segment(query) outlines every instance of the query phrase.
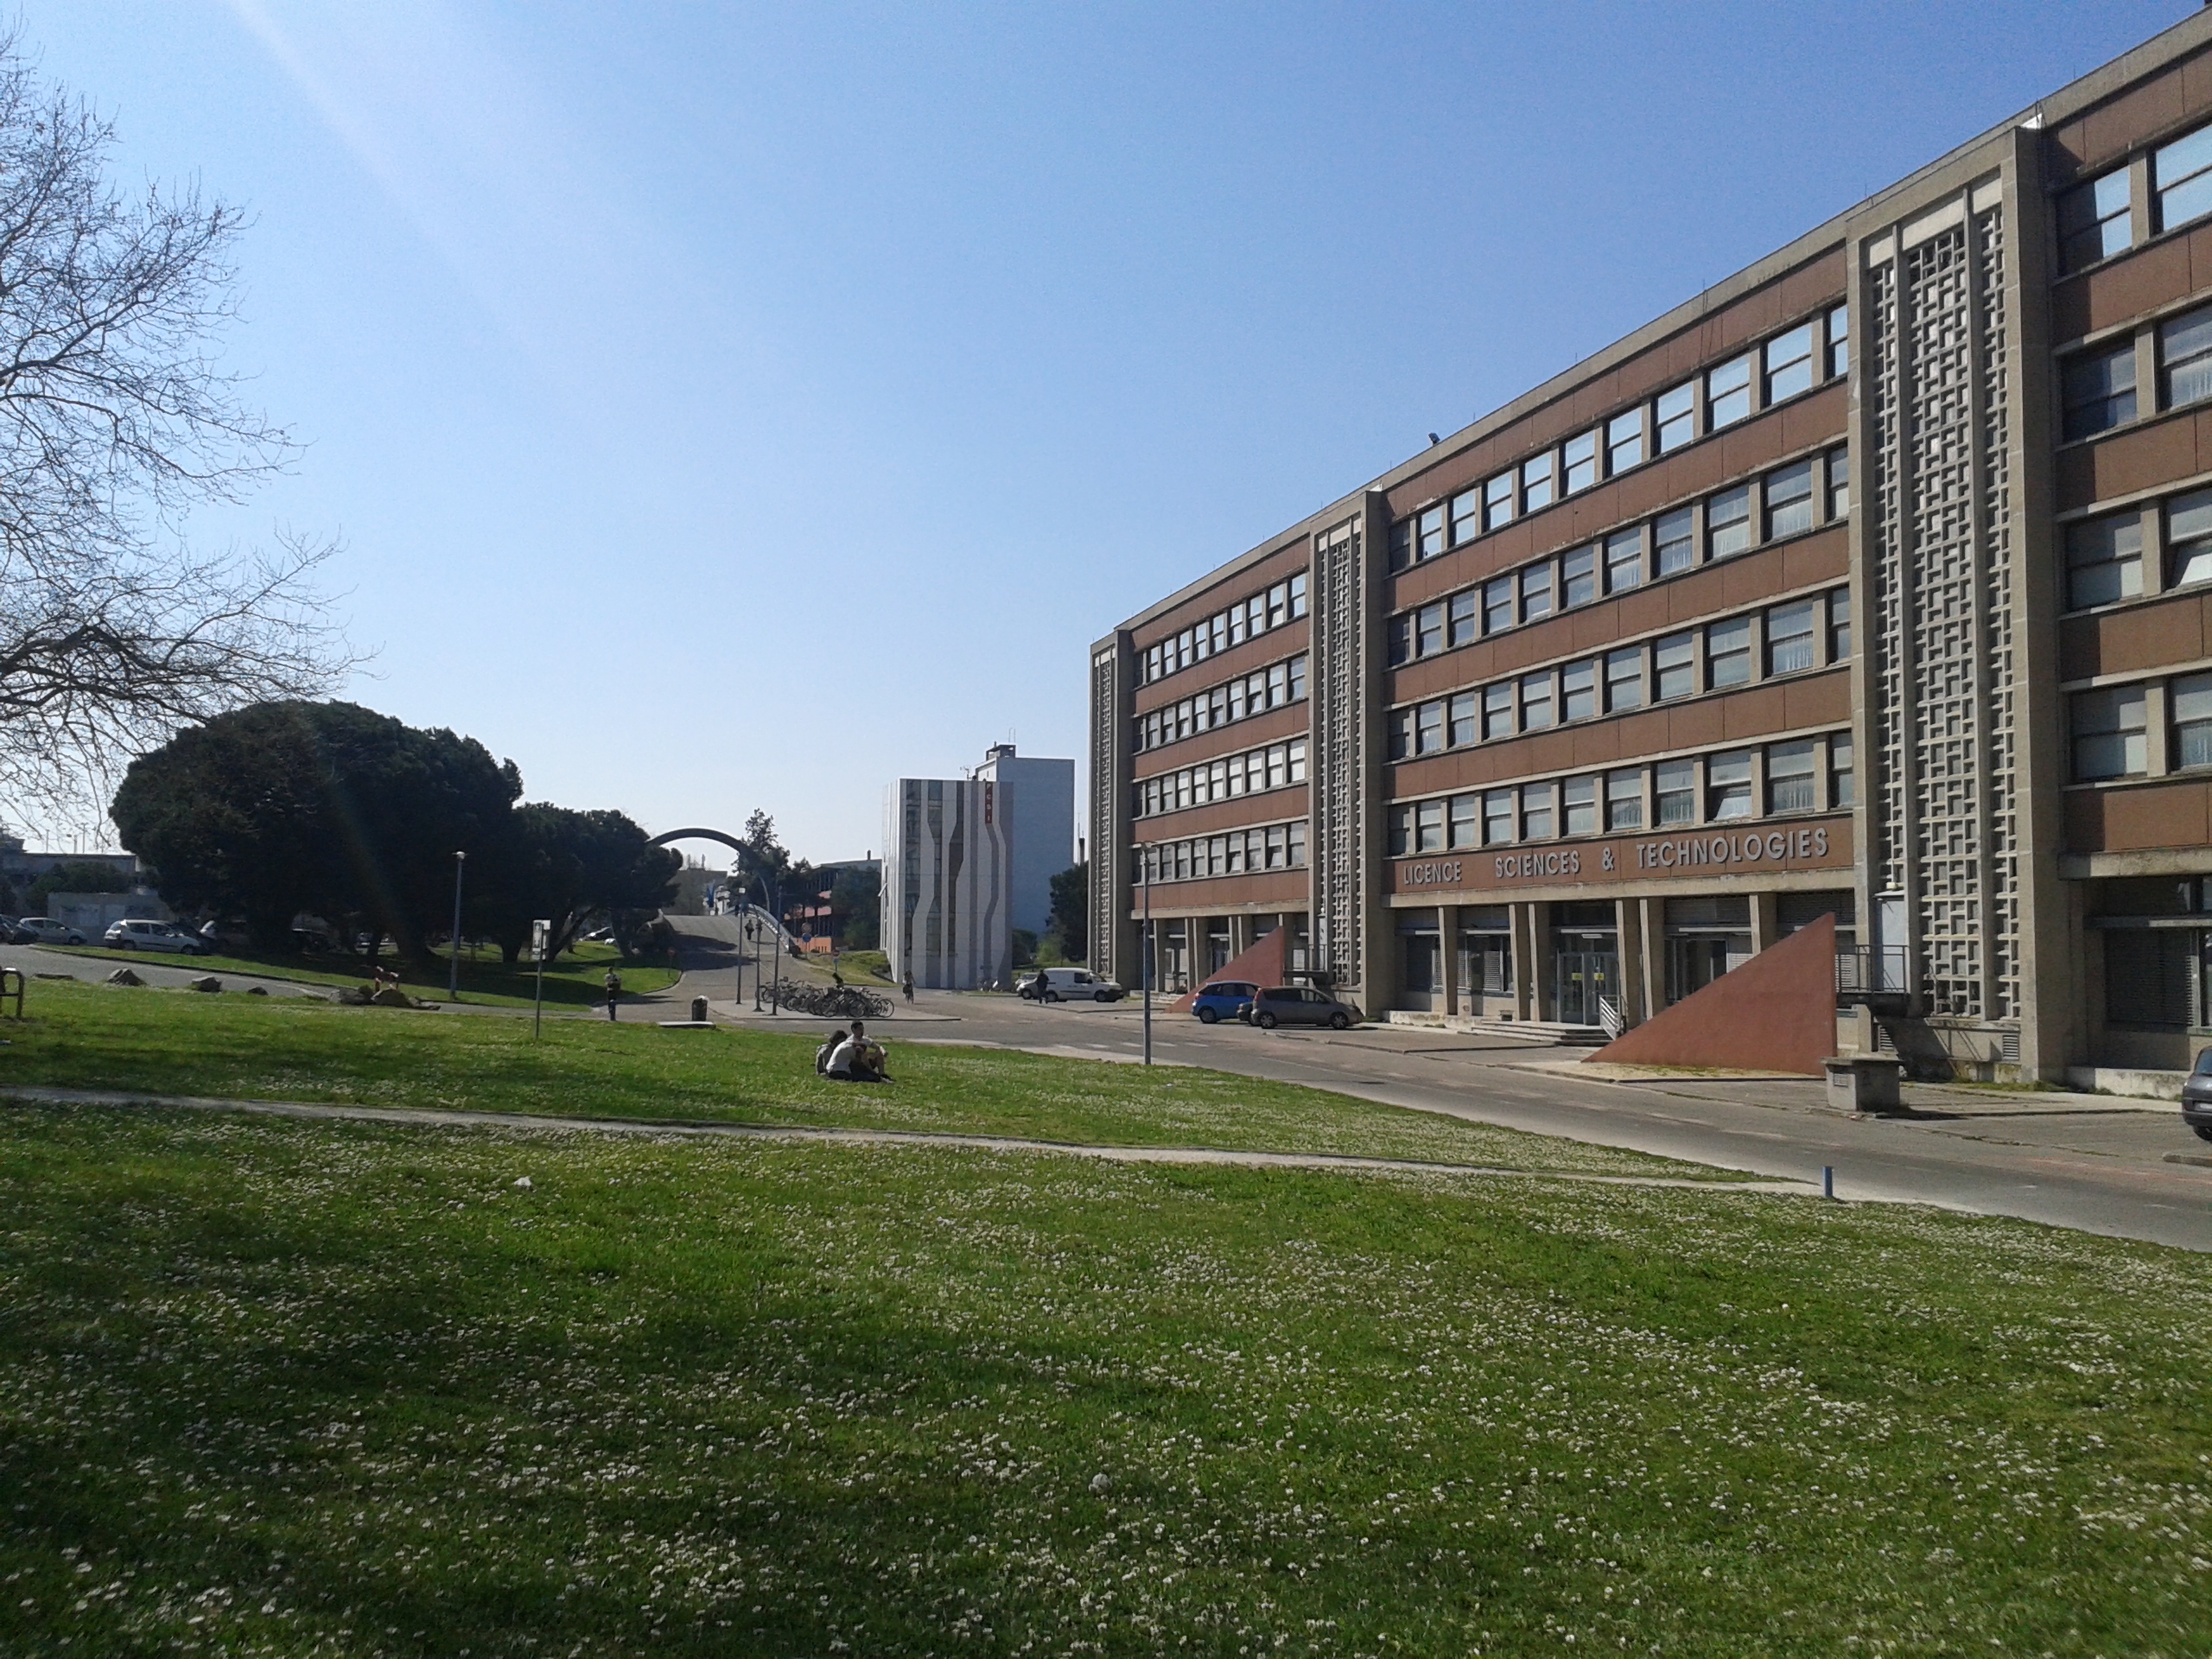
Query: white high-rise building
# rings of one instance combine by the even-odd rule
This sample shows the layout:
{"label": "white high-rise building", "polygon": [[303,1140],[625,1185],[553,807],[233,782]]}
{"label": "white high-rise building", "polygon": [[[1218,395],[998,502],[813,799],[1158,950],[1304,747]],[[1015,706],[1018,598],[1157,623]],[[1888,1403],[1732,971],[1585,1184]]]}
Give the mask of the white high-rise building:
{"label": "white high-rise building", "polygon": [[911,976],[918,988],[967,989],[1010,979],[1012,969],[1010,903],[1011,857],[1004,786],[992,778],[969,780],[901,779],[887,790],[880,937],[894,977]]}
{"label": "white high-rise building", "polygon": [[1051,923],[1051,880],[1077,861],[1074,848],[1074,765],[1073,760],[1018,757],[1012,743],[990,747],[975,777],[1001,784],[1000,810],[1009,823],[1012,846],[1011,926],[1042,937]]}

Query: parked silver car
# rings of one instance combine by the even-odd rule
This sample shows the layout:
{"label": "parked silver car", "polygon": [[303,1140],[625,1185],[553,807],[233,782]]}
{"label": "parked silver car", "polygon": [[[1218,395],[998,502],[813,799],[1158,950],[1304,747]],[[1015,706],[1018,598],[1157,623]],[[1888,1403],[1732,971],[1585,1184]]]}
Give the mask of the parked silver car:
{"label": "parked silver car", "polygon": [[109,948],[186,955],[209,955],[209,947],[196,936],[163,922],[144,919],[122,919],[111,924],[103,938]]}
{"label": "parked silver car", "polygon": [[1255,994],[1248,1017],[1251,1024],[1269,1030],[1279,1025],[1305,1024],[1329,1027],[1339,1030],[1346,1029],[1363,1017],[1357,1007],[1309,987],[1275,987],[1261,988]]}
{"label": "parked silver car", "polygon": [[24,917],[17,924],[18,931],[31,936],[28,942],[38,944],[83,945],[87,942],[82,932],[51,918]]}

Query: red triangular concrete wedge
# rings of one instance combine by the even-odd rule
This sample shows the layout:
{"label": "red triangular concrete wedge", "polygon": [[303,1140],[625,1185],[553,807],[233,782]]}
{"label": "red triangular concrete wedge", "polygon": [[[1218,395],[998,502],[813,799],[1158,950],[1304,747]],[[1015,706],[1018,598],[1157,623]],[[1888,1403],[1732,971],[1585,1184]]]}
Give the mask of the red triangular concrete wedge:
{"label": "red triangular concrete wedge", "polygon": [[1220,969],[1205,976],[1189,991],[1167,1005],[1169,1011],[1187,1011],[1203,985],[1219,980],[1247,981],[1263,988],[1281,986],[1286,968],[1287,929],[1278,926]]}
{"label": "red triangular concrete wedge", "polygon": [[1836,1046],[1834,917],[1827,914],[1803,927],[1588,1057],[1586,1061],[1741,1068],[1820,1075]]}

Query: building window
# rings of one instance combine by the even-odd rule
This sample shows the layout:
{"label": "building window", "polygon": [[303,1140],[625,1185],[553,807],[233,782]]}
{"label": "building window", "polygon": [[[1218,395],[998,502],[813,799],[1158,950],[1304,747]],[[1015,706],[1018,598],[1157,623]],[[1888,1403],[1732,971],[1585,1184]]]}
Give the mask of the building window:
{"label": "building window", "polygon": [[1415,849],[1422,854],[1442,850],[1445,845],[1446,804],[1441,799],[1419,803],[1415,810]]}
{"label": "building window", "polygon": [[1830,378],[1840,378],[1847,373],[1849,365],[1849,316],[1847,304],[1834,308],[1827,314],[1827,369]]}
{"label": "building window", "polygon": [[1749,683],[1751,669],[1751,632],[1750,618],[1739,618],[1710,624],[1707,631],[1707,681],[1708,690],[1720,690]]}
{"label": "building window", "polygon": [[1771,745],[1767,751],[1767,813],[1777,814],[1811,810],[1817,805],[1815,745],[1809,740]]}
{"label": "building window", "polygon": [[1749,486],[1740,486],[1712,497],[1707,504],[1707,557],[1715,561],[1738,554],[1750,547],[1751,531]]}
{"label": "building window", "polygon": [[1550,613],[1553,607],[1553,575],[1551,563],[1548,561],[1523,569],[1520,576],[1521,613],[1524,622],[1533,622]]}
{"label": "building window", "polygon": [[1572,721],[1593,718],[1598,712],[1597,664],[1593,660],[1567,664],[1560,671],[1560,714],[1562,721]]}
{"label": "building window", "polygon": [[1522,791],[1522,839],[1531,841],[1551,839],[1555,836],[1554,804],[1555,785],[1548,782],[1524,785]]}
{"label": "building window", "polygon": [[1766,631],[1766,672],[1771,676],[1798,672],[1815,667],[1816,606],[1812,601],[1774,608],[1768,613]]}
{"label": "building window", "polygon": [[1454,747],[1475,743],[1480,737],[1479,700],[1478,694],[1471,690],[1457,693],[1450,699],[1446,736],[1448,743]]}
{"label": "building window", "polygon": [[1452,797],[1449,808],[1449,842],[1453,849],[1479,845],[1479,797],[1472,794]]}
{"label": "building window", "polygon": [[1389,758],[1393,760],[1407,759],[1412,752],[1414,711],[1409,709],[1391,711],[1388,717],[1387,728]]}
{"label": "building window", "polygon": [[2171,574],[2169,585],[2177,587],[2212,579],[2212,491],[2204,491],[2177,498],[2166,505],[2168,565]]}
{"label": "building window", "polygon": [[1412,617],[1407,614],[1401,614],[1389,619],[1386,629],[1387,658],[1393,666],[1412,660],[1413,650]]}
{"label": "building window", "polygon": [[1811,388],[1815,378],[1813,327],[1809,322],[1768,341],[1764,349],[1765,378],[1764,400],[1769,406]]}
{"label": "building window", "polygon": [[1608,476],[1618,475],[1640,464],[1643,455],[1643,411],[1639,409],[1614,417],[1605,426],[1606,463]]}
{"label": "building window", "polygon": [[1416,728],[1416,753],[1426,754],[1440,751],[1445,746],[1445,706],[1441,699],[1424,703],[1419,707]]}
{"label": "building window", "polygon": [[1483,695],[1483,736],[1485,741],[1494,741],[1511,736],[1515,729],[1510,683],[1502,683],[1484,688]]}
{"label": "building window", "polygon": [[1471,643],[1479,637],[1479,590],[1470,588],[1453,594],[1448,601],[1448,645],[1455,647]]}
{"label": "building window", "polygon": [[1828,660],[1832,664],[1848,661],[1852,652],[1852,625],[1849,589],[1835,589],[1827,595]]}
{"label": "building window", "polygon": [[[2137,596],[2142,593],[2141,524],[2139,515],[2133,513],[2069,526],[2066,537],[2069,606],[2079,609]],[[2212,512],[2208,512],[2205,531],[2212,535]],[[2206,497],[2206,506],[2212,509],[2212,496]]]}
{"label": "building window", "polygon": [[1513,520],[1515,502],[1514,474],[1510,472],[1489,479],[1484,486],[1484,525],[1486,530],[1494,530]]}
{"label": "building window", "polygon": [[2169,698],[2175,739],[2174,752],[2178,767],[2188,768],[2212,767],[2212,673],[2176,678],[2169,685]]}
{"label": "building window", "polygon": [[1618,832],[1642,829],[1643,816],[1643,774],[1641,768],[1618,769],[1606,774],[1605,810],[1607,830]]}
{"label": "building window", "polygon": [[2205,308],[2163,323],[2158,329],[2158,347],[2164,380],[2164,406],[2171,408],[2184,405],[2212,396],[2212,308]]}
{"label": "building window", "polygon": [[1554,455],[1548,451],[1525,462],[1521,469],[1523,512],[1534,512],[1549,505],[1554,497],[1555,485]]}
{"label": "building window", "polygon": [[1654,523],[1657,574],[1661,578],[1690,568],[1695,563],[1692,511],[1685,506],[1662,515]]}
{"label": "building window", "polygon": [[1564,486],[1563,493],[1571,494],[1591,486],[1598,479],[1598,433],[1594,429],[1567,440],[1562,450]]}
{"label": "building window", "polygon": [[1484,827],[1484,842],[1485,845],[1510,843],[1516,840],[1516,792],[1510,788],[1489,791],[1483,796]]}
{"label": "building window", "polygon": [[1619,593],[1642,585],[1643,537],[1640,525],[1613,533],[1605,542],[1606,592]]}
{"label": "building window", "polygon": [[1747,750],[1712,755],[1707,760],[1707,821],[1718,823],[1751,817],[1752,810],[1751,790],[1752,756]]}
{"label": "building window", "polygon": [[2062,368],[2063,438],[2069,441],[2088,436],[2133,420],[2136,414],[2135,355],[2132,342],[2116,349],[2077,356]]}
{"label": "building window", "polygon": [[1484,626],[1485,634],[1496,634],[1514,626],[1515,616],[1512,577],[1505,576],[1491,581],[1484,588]]}
{"label": "building window", "polygon": [[1813,461],[1807,460],[1768,474],[1764,481],[1765,523],[1764,538],[1770,541],[1809,531],[1815,522]]}
{"label": "building window", "polygon": [[1618,713],[1639,708],[1643,704],[1643,649],[1632,646],[1609,652],[1605,658],[1605,694],[1607,712]]}
{"label": "building window", "polygon": [[1828,801],[1831,808],[1844,808],[1853,804],[1855,799],[1853,740],[1849,734],[1838,733],[1831,735],[1828,741],[1829,789]]}
{"label": "building window", "polygon": [[1663,454],[1685,445],[1695,438],[1695,383],[1688,383],[1662,393],[1656,401],[1656,453]]}
{"label": "building window", "polygon": [[1530,732],[1551,728],[1554,723],[1552,677],[1548,670],[1522,677],[1520,682],[1521,726],[1522,730]]}
{"label": "building window", "polygon": [[1391,526],[1389,535],[1389,552],[1390,566],[1394,570],[1405,569],[1412,561],[1412,520],[1400,520]]}
{"label": "building window", "polygon": [[1567,553],[1561,562],[1561,596],[1563,608],[1571,608],[1591,602],[1598,596],[1596,563],[1597,550],[1593,545]]}
{"label": "building window", "polygon": [[2147,733],[2145,690],[2141,686],[2129,686],[2075,694],[2071,701],[2074,772],[2076,780],[2090,780],[2143,774],[2147,767]]}
{"label": "building window", "polygon": [[1388,817],[1388,837],[1390,856],[1405,856],[1412,848],[1412,810],[1410,806],[1402,804],[1390,807]]}
{"label": "building window", "polygon": [[1656,697],[1662,702],[1694,694],[1696,689],[1694,675],[1694,634],[1687,632],[1660,639],[1655,645]]}
{"label": "building window", "polygon": [[1419,515],[1416,551],[1416,559],[1424,561],[1438,555],[1445,550],[1446,528],[1445,509],[1440,505],[1424,511]]}
{"label": "building window", "polygon": [[1660,827],[1695,823],[1695,763],[1690,760],[1661,762],[1655,772],[1656,822]]}
{"label": "building window", "polygon": [[1418,612],[1415,635],[1416,655],[1425,657],[1440,652],[1444,647],[1445,607],[1440,601],[1424,607]]}
{"label": "building window", "polygon": [[2199,935],[2190,929],[2134,927],[2104,930],[2107,1023],[2133,1028],[2184,1030],[2191,1025],[2190,958],[2196,951]]}
{"label": "building window", "polygon": [[1482,501],[1480,488],[1471,488],[1455,496],[1450,503],[1450,532],[1452,543],[1455,545],[1471,539],[1480,533]]}
{"label": "building window", "polygon": [[1847,448],[1838,448],[1827,454],[1827,516],[1830,522],[1840,521],[1847,517],[1850,510],[1850,480],[1849,455]]}
{"label": "building window", "polygon": [[2070,272],[2126,250],[2132,243],[2130,173],[2124,166],[2089,183],[2069,191],[2058,198],[2057,213],[2062,270]]}
{"label": "building window", "polygon": [[1303,820],[1291,822],[1287,827],[1287,851],[1288,866],[1292,868],[1304,868],[1306,864],[1307,823]]}
{"label": "building window", "polygon": [[1751,411],[1751,359],[1748,354],[1708,372],[1707,378],[1707,431],[1716,431],[1746,418]]}
{"label": "building window", "polygon": [[1594,776],[1568,779],[1562,785],[1562,835],[1568,836],[1585,836],[1597,833],[1599,827],[1597,790],[1598,780]]}
{"label": "building window", "polygon": [[2205,127],[2155,150],[2152,162],[2159,230],[2170,230],[2212,212],[2212,127]]}

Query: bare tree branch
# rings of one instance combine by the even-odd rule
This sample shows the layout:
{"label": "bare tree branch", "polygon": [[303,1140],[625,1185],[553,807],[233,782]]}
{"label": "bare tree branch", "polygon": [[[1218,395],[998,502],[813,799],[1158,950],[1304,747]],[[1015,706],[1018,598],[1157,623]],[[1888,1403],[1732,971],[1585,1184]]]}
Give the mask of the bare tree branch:
{"label": "bare tree branch", "polygon": [[257,700],[321,695],[357,664],[313,582],[336,544],[283,534],[274,551],[192,552],[183,530],[194,505],[241,501],[295,453],[289,435],[241,401],[238,379],[218,363],[213,344],[234,318],[236,276],[229,253],[244,222],[235,207],[155,186],[129,199],[110,180],[111,124],[31,72],[14,35],[0,35],[0,797],[71,816],[107,789],[131,756],[162,741],[178,727]]}

